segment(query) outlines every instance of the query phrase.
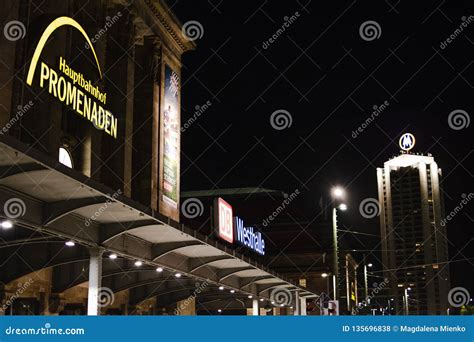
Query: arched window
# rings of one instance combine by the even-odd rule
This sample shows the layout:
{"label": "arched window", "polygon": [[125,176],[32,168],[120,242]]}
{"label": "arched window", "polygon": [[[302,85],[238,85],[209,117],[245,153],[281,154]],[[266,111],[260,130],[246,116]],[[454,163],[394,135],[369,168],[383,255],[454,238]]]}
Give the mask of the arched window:
{"label": "arched window", "polygon": [[69,151],[64,147],[60,147],[59,150],[59,162],[66,166],[70,168],[73,168],[73,164],[72,157]]}

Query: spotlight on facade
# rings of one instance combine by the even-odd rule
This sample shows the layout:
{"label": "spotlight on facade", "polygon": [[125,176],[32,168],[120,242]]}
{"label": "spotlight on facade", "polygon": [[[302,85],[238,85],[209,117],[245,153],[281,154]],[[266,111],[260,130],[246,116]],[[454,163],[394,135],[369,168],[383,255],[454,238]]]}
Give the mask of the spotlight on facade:
{"label": "spotlight on facade", "polygon": [[328,273],[323,273],[322,272],[321,277],[326,278],[328,277]]}
{"label": "spotlight on facade", "polygon": [[68,241],[67,242],[66,240],[65,245],[69,247],[73,247],[75,246],[75,242],[71,240]]}
{"label": "spotlight on facade", "polygon": [[222,310],[220,309],[218,309],[218,313],[222,313]]}
{"label": "spotlight on facade", "polygon": [[224,290],[224,286],[219,286],[219,290],[222,290],[220,291]]}
{"label": "spotlight on facade", "polygon": [[8,220],[5,220],[1,222],[0,226],[4,229],[9,229],[13,227],[13,225],[12,221]]}
{"label": "spotlight on facade", "polygon": [[342,202],[339,206],[339,209],[342,211],[346,211],[347,209],[347,205],[343,203]]}
{"label": "spotlight on facade", "polygon": [[162,267],[158,267],[157,269],[156,267],[156,271],[160,273],[163,272],[163,268]]}
{"label": "spotlight on facade", "polygon": [[182,274],[180,273],[175,273],[175,277],[177,278],[181,278],[182,276]]}
{"label": "spotlight on facade", "polygon": [[248,298],[251,299],[254,297],[252,295],[248,295]]}
{"label": "spotlight on facade", "polygon": [[264,298],[262,298],[261,297],[260,302],[263,302],[264,300]]}
{"label": "spotlight on facade", "polygon": [[117,259],[117,254],[113,253],[112,252],[109,256],[110,259]]}
{"label": "spotlight on facade", "polygon": [[371,267],[373,267],[373,265],[374,264],[370,263],[366,266]]}
{"label": "spotlight on facade", "polygon": [[135,261],[134,265],[137,267],[141,267],[143,264],[143,262],[139,260]]}
{"label": "spotlight on facade", "polygon": [[233,290],[230,290],[230,293],[235,293],[235,290],[231,289]]}

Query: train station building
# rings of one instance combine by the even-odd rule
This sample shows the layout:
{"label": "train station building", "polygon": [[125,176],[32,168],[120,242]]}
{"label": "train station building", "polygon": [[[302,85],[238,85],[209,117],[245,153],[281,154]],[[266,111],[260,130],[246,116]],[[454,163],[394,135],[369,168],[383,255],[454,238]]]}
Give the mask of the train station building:
{"label": "train station building", "polygon": [[[0,38],[1,63],[0,78],[0,315],[89,315],[112,314],[120,315],[269,314],[305,314],[307,301],[317,296],[310,289],[277,273],[259,261],[259,253],[239,253],[234,243],[219,236],[204,235],[180,222],[180,106],[181,56],[196,46],[182,31],[182,26],[165,2],[160,0],[87,2],[51,0],[38,5],[33,1],[5,0],[0,6],[1,13],[8,13],[6,20],[16,30],[6,31]],[[283,311],[273,304],[275,289],[292,298],[285,305],[292,310]],[[255,240],[245,231],[247,245],[262,251],[262,240]]]}

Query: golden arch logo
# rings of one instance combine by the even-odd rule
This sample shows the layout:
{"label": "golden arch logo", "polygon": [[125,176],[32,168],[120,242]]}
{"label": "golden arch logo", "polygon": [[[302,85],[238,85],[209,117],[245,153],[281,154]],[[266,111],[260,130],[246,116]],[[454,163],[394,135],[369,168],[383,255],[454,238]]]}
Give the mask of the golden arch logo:
{"label": "golden arch logo", "polygon": [[79,23],[72,18],[63,16],[56,19],[51,23],[48,26],[41,37],[33,55],[29,69],[27,77],[27,84],[31,86],[35,70],[40,56],[47,41],[53,32],[60,27],[69,25],[77,29],[83,36],[86,40],[90,47],[95,59],[101,79],[102,75],[100,67],[97,56],[91,41],[90,40],[85,31]]}
{"label": "golden arch logo", "polygon": [[112,113],[104,108],[106,104],[107,98],[106,92],[102,92],[92,81],[79,72],[71,68],[68,64],[66,58],[60,57],[57,71],[45,63],[40,61],[41,54],[50,36],[59,28],[65,26],[69,26],[74,28],[80,32],[88,44],[96,62],[100,78],[102,78],[102,73],[96,53],[91,41],[82,27],[78,22],[69,17],[64,16],[56,19],[48,25],[42,35],[34,52],[28,71],[26,82],[30,86],[32,86],[35,73],[39,62],[41,64],[39,76],[39,86],[48,90],[50,94],[73,109],[76,113],[82,116],[93,124],[95,128],[102,130],[109,135],[115,138],[117,137],[117,126],[118,120]]}

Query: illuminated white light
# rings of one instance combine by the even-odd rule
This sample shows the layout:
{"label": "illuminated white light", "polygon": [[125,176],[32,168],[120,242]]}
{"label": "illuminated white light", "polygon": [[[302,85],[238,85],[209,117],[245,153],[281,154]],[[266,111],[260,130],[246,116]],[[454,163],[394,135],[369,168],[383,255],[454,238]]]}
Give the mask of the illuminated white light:
{"label": "illuminated white light", "polygon": [[113,253],[109,255],[109,258],[112,259],[117,259],[117,254]]}
{"label": "illuminated white light", "polygon": [[347,205],[343,203],[339,205],[339,209],[343,211],[347,210]]}
{"label": "illuminated white light", "polygon": [[176,273],[175,276],[177,278],[179,278],[183,275],[180,273]]}
{"label": "illuminated white light", "polygon": [[328,273],[323,273],[320,275],[324,278],[328,277]]}
{"label": "illuminated white light", "polygon": [[222,290],[220,291],[224,290],[224,286],[219,286],[219,290]]}
{"label": "illuminated white light", "polygon": [[280,304],[281,307],[285,306],[283,305],[285,304]]}
{"label": "illuminated white light", "polygon": [[371,263],[370,263],[366,266],[371,267],[374,265]]}
{"label": "illuminated white light", "polygon": [[160,273],[163,272],[163,268],[162,267],[158,267],[157,269],[156,267],[156,271]]}
{"label": "illuminated white light", "polygon": [[73,168],[72,158],[71,155],[66,148],[62,147],[60,147],[59,150],[59,162],[64,165],[70,168]]}
{"label": "illuminated white light", "polygon": [[407,290],[411,290],[411,287],[408,287]]}
{"label": "illuminated white light", "polygon": [[265,300],[262,298],[261,297],[260,302],[263,302]]}
{"label": "illuminated white light", "polygon": [[271,301],[271,304],[274,305],[276,303],[273,301]]}
{"label": "illuminated white light", "polygon": [[9,229],[13,227],[13,223],[9,220],[6,220],[1,222],[1,227],[5,229]]}
{"label": "illuminated white light", "polygon": [[230,290],[230,293],[235,293],[235,290],[231,289],[233,290]]}
{"label": "illuminated white light", "polygon": [[251,299],[254,297],[252,295],[248,295],[248,298]]}
{"label": "illuminated white light", "polygon": [[218,309],[218,312],[221,313],[223,311],[220,309]]}
{"label": "illuminated white light", "polygon": [[344,191],[341,187],[337,187],[333,189],[333,192],[334,196],[339,198],[343,196],[344,192]]}
{"label": "illuminated white light", "polygon": [[135,261],[134,265],[138,267],[142,266],[143,264],[143,262],[139,260]]}
{"label": "illuminated white light", "polygon": [[67,241],[65,243],[66,246],[71,247],[75,246],[75,242],[71,240]]}

